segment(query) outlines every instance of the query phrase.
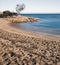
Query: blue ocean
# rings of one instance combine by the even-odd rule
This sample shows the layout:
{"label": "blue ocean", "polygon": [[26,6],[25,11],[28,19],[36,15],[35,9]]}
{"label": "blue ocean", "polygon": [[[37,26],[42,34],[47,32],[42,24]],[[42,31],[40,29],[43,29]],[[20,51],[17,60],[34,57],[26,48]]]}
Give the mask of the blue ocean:
{"label": "blue ocean", "polygon": [[60,36],[60,14],[21,14],[25,16],[37,17],[35,18],[39,18],[41,19],[37,22],[33,22],[21,23],[14,24],[12,25],[18,28],[30,31],[37,33],[45,34],[50,35],[56,36]]}

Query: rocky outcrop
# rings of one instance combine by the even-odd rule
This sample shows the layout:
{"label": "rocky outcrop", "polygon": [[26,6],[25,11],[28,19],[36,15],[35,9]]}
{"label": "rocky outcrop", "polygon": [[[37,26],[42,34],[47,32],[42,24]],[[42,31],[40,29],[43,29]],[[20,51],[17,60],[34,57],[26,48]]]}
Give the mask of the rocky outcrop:
{"label": "rocky outcrop", "polygon": [[36,22],[40,19],[31,17],[21,16],[14,16],[12,17],[7,18],[9,17],[6,18],[4,18],[12,23],[16,23],[25,22],[35,22],[36,20]]}

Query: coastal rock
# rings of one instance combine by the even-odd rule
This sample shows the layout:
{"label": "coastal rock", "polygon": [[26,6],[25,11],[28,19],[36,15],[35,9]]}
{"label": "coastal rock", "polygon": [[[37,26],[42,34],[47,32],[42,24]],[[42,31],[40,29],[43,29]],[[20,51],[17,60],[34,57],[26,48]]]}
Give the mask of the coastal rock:
{"label": "coastal rock", "polygon": [[8,17],[6,18],[4,18],[12,23],[16,23],[25,22],[34,22],[39,20],[40,19],[31,17],[21,16],[12,16],[14,17],[9,17],[8,19]]}

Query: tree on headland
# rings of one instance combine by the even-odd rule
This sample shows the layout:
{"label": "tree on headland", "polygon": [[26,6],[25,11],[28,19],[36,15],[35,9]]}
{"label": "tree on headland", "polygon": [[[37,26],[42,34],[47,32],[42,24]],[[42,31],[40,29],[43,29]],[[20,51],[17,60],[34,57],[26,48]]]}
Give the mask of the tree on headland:
{"label": "tree on headland", "polygon": [[24,4],[17,4],[16,9],[17,14],[19,15],[22,10],[24,10],[25,6]]}
{"label": "tree on headland", "polygon": [[2,14],[0,12],[0,18],[8,17],[9,15],[9,17],[14,16],[15,16],[19,15],[22,10],[24,10],[25,6],[24,4],[17,4],[16,8],[16,12],[18,13],[12,12],[8,11],[10,10],[3,11]]}

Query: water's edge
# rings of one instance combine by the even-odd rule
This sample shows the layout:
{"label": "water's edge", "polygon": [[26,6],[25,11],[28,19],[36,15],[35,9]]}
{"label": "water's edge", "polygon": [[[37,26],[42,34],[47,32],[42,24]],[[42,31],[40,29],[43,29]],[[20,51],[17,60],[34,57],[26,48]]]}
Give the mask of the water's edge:
{"label": "water's edge", "polygon": [[16,28],[26,30],[32,32],[44,34],[49,35],[60,37],[60,14],[24,14],[22,15],[33,17],[40,18],[40,21],[38,22],[31,22],[21,23],[17,23],[11,24],[11,26],[16,27]]}

